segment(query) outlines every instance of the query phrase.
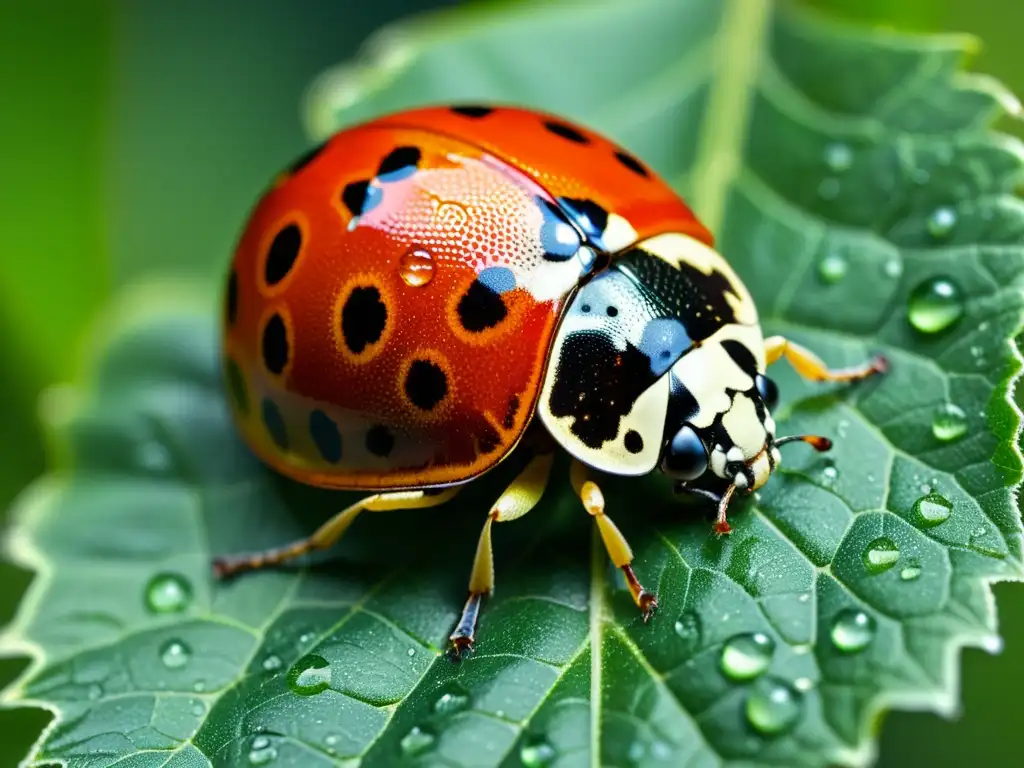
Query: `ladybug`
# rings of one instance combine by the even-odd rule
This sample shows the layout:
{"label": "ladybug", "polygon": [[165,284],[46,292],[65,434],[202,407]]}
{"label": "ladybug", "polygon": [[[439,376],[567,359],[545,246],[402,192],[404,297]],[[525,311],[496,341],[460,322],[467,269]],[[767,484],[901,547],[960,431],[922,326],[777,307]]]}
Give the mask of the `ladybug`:
{"label": "ladybug", "polygon": [[[830,371],[813,353],[782,337],[763,338],[754,301],[729,264],[713,248],[713,237],[669,186],[638,158],[595,132],[552,115],[518,108],[467,105],[421,108],[394,114],[339,132],[286,169],[259,201],[240,239],[226,286],[223,358],[234,418],[246,443],[267,465],[295,481],[331,489],[365,489],[369,495],[336,515],[308,538],[273,551],[216,559],[218,576],[271,565],[333,545],[361,512],[437,507],[519,448],[531,458],[486,515],[469,582],[469,598],[449,641],[456,657],[471,648],[482,598],[494,588],[491,525],[521,518],[537,504],[549,479],[556,448],[572,455],[571,482],[646,621],[658,604],[633,573],[631,548],[606,512],[596,472],[624,476],[664,472],[679,491],[703,495],[717,504],[716,533],[729,533],[726,511],[735,491],[750,493],[763,485],[780,462],[778,446],[797,439],[825,451],[832,442],[817,436],[776,437],[771,413],[778,391],[765,374],[766,366],[784,356],[802,376],[819,381],[854,381],[886,369],[883,357],[846,370]],[[716,480],[720,493],[694,484],[701,478]]]}

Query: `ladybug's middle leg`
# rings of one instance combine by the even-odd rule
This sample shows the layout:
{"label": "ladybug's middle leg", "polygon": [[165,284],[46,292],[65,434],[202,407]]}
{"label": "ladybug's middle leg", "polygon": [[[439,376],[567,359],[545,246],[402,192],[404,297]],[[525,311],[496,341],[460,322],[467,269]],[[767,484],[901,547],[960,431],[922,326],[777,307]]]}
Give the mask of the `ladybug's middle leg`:
{"label": "ladybug's middle leg", "polygon": [[472,647],[482,598],[493,591],[494,579],[493,555],[491,540],[491,527],[494,522],[506,522],[520,518],[534,508],[541,498],[549,478],[554,456],[551,451],[543,451],[534,456],[493,505],[484,524],[478,544],[469,583],[469,596],[455,629],[450,637],[452,657],[457,660]]}
{"label": "ladybug's middle leg", "polygon": [[845,369],[830,370],[820,358],[808,349],[781,336],[773,336],[764,340],[766,361],[769,366],[784,356],[798,374],[804,378],[814,381],[845,382],[855,381],[866,378],[877,373],[884,373],[888,367],[888,361],[882,356],[877,356],[860,365]]}
{"label": "ladybug's middle leg", "polygon": [[631,594],[635,603],[641,611],[644,622],[648,621],[658,607],[656,596],[643,588],[632,569],[633,552],[625,537],[604,511],[605,503],[603,494],[596,483],[588,479],[586,466],[575,459],[572,464],[570,478],[572,485],[588,513],[594,517],[604,545],[612,562],[623,571]]}
{"label": "ladybug's middle leg", "polygon": [[373,494],[358,501],[332,517],[310,536],[288,545],[257,552],[216,558],[212,564],[216,576],[223,578],[242,572],[280,564],[313,551],[327,549],[337,542],[359,514],[365,511],[385,511],[432,507],[448,501],[460,490],[460,485],[439,491],[417,490]]}

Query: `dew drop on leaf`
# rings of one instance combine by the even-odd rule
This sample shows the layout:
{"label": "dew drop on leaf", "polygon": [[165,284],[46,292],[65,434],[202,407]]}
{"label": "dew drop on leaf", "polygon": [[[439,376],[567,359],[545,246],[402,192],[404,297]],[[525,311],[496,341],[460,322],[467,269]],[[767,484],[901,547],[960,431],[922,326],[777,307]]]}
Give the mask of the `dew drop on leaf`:
{"label": "dew drop on leaf", "polygon": [[876,623],[874,618],[869,614],[861,610],[851,608],[840,611],[834,619],[831,626],[830,637],[834,646],[839,650],[846,653],[856,653],[862,651],[873,641],[876,631]]}
{"label": "dew drop on leaf", "polygon": [[434,261],[432,256],[428,251],[417,249],[408,252],[400,258],[399,268],[400,274],[404,282],[412,287],[421,287],[430,282],[434,274]]}
{"label": "dew drop on leaf", "polygon": [[900,578],[904,581],[915,581],[921,574],[922,570],[919,564],[915,563],[911,563],[905,567],[900,572]]}
{"label": "dew drop on leaf", "polygon": [[552,763],[556,756],[556,751],[550,744],[545,741],[533,741],[524,745],[520,751],[520,759],[525,768],[544,768]]}
{"label": "dew drop on leaf", "polygon": [[160,573],[150,579],[145,588],[145,604],[152,613],[176,613],[184,611],[192,601],[192,587],[189,581],[179,574],[171,573]]}
{"label": "dew drop on leaf", "polygon": [[834,482],[839,477],[839,473],[834,463],[831,459],[826,459],[824,463],[824,467],[822,471],[825,480],[830,483]]}
{"label": "dew drop on leaf", "polygon": [[932,430],[934,437],[942,442],[953,442],[962,437],[967,432],[967,423],[965,411],[950,402],[938,408],[933,418],[932,425]]}
{"label": "dew drop on leaf", "polygon": [[677,636],[683,641],[687,654],[691,653],[699,646],[701,629],[699,616],[694,611],[684,611],[674,623],[674,630]]}
{"label": "dew drop on leaf", "polygon": [[283,663],[280,657],[274,654],[270,654],[263,659],[262,668],[266,671],[274,671],[280,669]]}
{"label": "dew drop on leaf", "polygon": [[937,333],[948,328],[961,318],[964,312],[964,306],[960,288],[952,281],[946,278],[938,277],[919,284],[910,294],[908,306],[908,318],[911,325],[918,331],[928,334]]}
{"label": "dew drop on leaf", "polygon": [[400,747],[403,754],[410,757],[421,754],[431,748],[435,741],[435,736],[427,730],[416,725],[400,740]]}
{"label": "dew drop on leaf", "polygon": [[749,722],[756,730],[765,735],[777,735],[789,730],[797,722],[802,710],[802,695],[782,681],[766,678],[756,682],[747,696],[745,707],[746,715]]}
{"label": "dew drop on leaf", "polygon": [[202,717],[206,712],[206,705],[201,701],[197,700],[193,702],[190,712],[196,717]]}
{"label": "dew drop on leaf", "polygon": [[901,257],[897,255],[893,255],[884,261],[882,268],[883,274],[887,277],[894,279],[900,277],[903,271],[903,265]]}
{"label": "dew drop on leaf", "polygon": [[821,281],[827,284],[835,284],[842,280],[845,276],[848,268],[848,263],[845,257],[838,253],[830,253],[823,257],[818,264],[818,274]]}
{"label": "dew drop on leaf", "polygon": [[87,696],[90,701],[95,701],[99,699],[103,696],[103,687],[95,683],[89,686],[87,692]]}
{"label": "dew drop on leaf", "polygon": [[469,702],[469,695],[463,688],[452,688],[444,693],[434,702],[433,711],[438,714],[444,716],[448,716],[465,709]]}
{"label": "dew drop on leaf", "polygon": [[900,555],[899,546],[890,538],[886,536],[875,538],[863,551],[863,561],[868,571],[873,574],[879,574],[888,570],[894,566]]}
{"label": "dew drop on leaf", "polygon": [[916,521],[920,526],[928,528],[937,526],[946,521],[950,516],[953,506],[950,501],[937,492],[933,491],[918,499],[914,505],[913,510]]}
{"label": "dew drop on leaf", "polygon": [[317,695],[328,688],[331,682],[331,669],[329,663],[322,656],[315,654],[308,654],[297,661],[288,672],[288,685],[294,693],[305,696]]}
{"label": "dew drop on leaf", "polygon": [[258,766],[267,765],[273,762],[277,758],[278,754],[276,749],[269,738],[265,736],[256,736],[253,740],[250,751],[248,756],[248,760],[251,765]]}
{"label": "dew drop on leaf", "polygon": [[824,158],[828,168],[835,172],[842,172],[847,170],[851,167],[853,160],[853,152],[849,145],[841,142],[831,142],[825,147]]}
{"label": "dew drop on leaf", "polygon": [[720,660],[720,667],[724,674],[734,680],[750,680],[762,674],[770,665],[775,648],[775,641],[766,634],[758,632],[737,635],[729,639],[723,647]]}
{"label": "dew drop on leaf", "polygon": [[928,219],[927,228],[930,235],[937,240],[946,238],[951,234],[957,223],[957,212],[952,208],[947,206],[943,206],[932,212]]}
{"label": "dew drop on leaf", "polygon": [[178,640],[170,640],[161,647],[160,652],[160,659],[164,666],[169,669],[179,669],[185,666],[191,658],[191,650],[186,644]]}

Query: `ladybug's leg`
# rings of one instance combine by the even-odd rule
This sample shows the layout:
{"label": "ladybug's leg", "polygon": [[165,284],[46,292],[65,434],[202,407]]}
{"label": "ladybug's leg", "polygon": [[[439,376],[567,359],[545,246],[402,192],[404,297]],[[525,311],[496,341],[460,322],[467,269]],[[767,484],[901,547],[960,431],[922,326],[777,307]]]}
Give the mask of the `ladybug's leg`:
{"label": "ladybug's leg", "polygon": [[493,591],[494,575],[491,529],[492,523],[516,520],[530,511],[539,501],[547,484],[553,460],[553,452],[544,452],[536,454],[493,505],[484,524],[478,543],[469,583],[469,595],[459,621],[450,637],[452,657],[457,660],[472,647],[482,598]]}
{"label": "ladybug's leg", "polygon": [[658,608],[656,596],[643,588],[632,569],[633,553],[629,544],[612,520],[604,512],[605,503],[603,495],[596,483],[588,479],[586,465],[574,460],[571,469],[570,479],[573,487],[588,513],[594,517],[604,545],[612,562],[623,571],[631,594],[635,603],[641,611],[645,623]]}
{"label": "ladybug's leg", "polygon": [[436,491],[417,490],[376,494],[367,497],[353,504],[331,518],[309,537],[286,546],[253,553],[216,558],[213,563],[215,576],[223,578],[245,571],[276,565],[314,551],[329,548],[338,540],[362,511],[385,511],[432,507],[446,502],[458,492],[459,486]]}
{"label": "ladybug's leg", "polygon": [[816,381],[845,382],[859,380],[877,373],[884,373],[889,365],[885,357],[877,356],[861,365],[845,369],[833,370],[828,369],[824,362],[809,350],[781,336],[772,336],[765,340],[766,361],[769,366],[784,356],[802,377]]}

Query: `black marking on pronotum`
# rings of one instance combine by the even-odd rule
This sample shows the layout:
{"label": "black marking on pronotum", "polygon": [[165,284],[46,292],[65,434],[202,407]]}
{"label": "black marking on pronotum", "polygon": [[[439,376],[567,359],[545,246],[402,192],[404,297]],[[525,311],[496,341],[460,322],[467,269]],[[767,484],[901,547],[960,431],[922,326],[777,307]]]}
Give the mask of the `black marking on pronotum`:
{"label": "black marking on pronotum", "polygon": [[556,417],[572,417],[570,431],[588,447],[598,449],[619,434],[622,419],[632,410],[637,399],[654,381],[647,356],[629,342],[624,351],[618,350],[607,336],[594,330],[569,333],[562,347],[549,403],[551,413]]}
{"label": "black marking on pronotum", "polygon": [[383,458],[389,456],[393,449],[395,441],[394,435],[388,427],[384,425],[378,424],[370,428],[367,432],[365,438],[365,444],[367,449],[371,454]]}
{"label": "black marking on pronotum", "polygon": [[448,381],[445,372],[433,360],[413,360],[404,382],[404,391],[411,403],[418,408],[425,411],[433,410],[445,397],[448,391]]}
{"label": "black marking on pronotum", "polygon": [[418,148],[411,146],[402,146],[396,148],[389,153],[381,162],[377,172],[378,176],[384,176],[409,167],[416,167],[421,159],[421,153]]}
{"label": "black marking on pronotum", "polygon": [[340,461],[342,454],[342,438],[336,422],[322,410],[317,409],[310,413],[309,422],[310,435],[322,458],[329,463],[336,463]]}
{"label": "black marking on pronotum", "polygon": [[732,294],[737,302],[739,299],[729,278],[717,270],[707,274],[684,260],[677,267],[640,248],[633,248],[623,254],[617,262],[628,265],[639,281],[654,293],[671,313],[682,322],[688,336],[695,342],[703,341],[724,325],[737,322],[733,308],[726,295]]}
{"label": "black marking on pronotum", "polygon": [[589,139],[572,126],[555,120],[544,121],[544,126],[549,132],[575,143],[581,144],[585,144],[589,143]]}
{"label": "black marking on pronotum", "polygon": [[289,223],[277,232],[270,245],[267,254],[264,270],[264,279],[268,286],[273,286],[282,281],[289,273],[297,260],[302,244],[302,231],[296,223]]}
{"label": "black marking on pronotum", "polygon": [[649,172],[636,158],[622,150],[614,152],[616,159],[624,166],[635,173],[645,178],[649,177]]}
{"label": "black marking on pronotum", "polygon": [[699,404],[691,392],[675,374],[671,371],[669,380],[670,390],[663,440],[670,440],[682,426],[693,419],[699,411]]}
{"label": "black marking on pronotum", "polygon": [[624,439],[624,445],[627,451],[633,454],[638,454],[643,451],[644,446],[644,442],[640,433],[635,430],[631,429],[626,432]]}
{"label": "black marking on pronotum", "polygon": [[480,332],[498,325],[508,315],[508,310],[501,296],[490,287],[476,278],[460,299],[456,309],[459,317],[460,322],[464,329],[471,332]]}
{"label": "black marking on pronotum", "polygon": [[280,314],[274,313],[264,327],[261,346],[263,359],[265,366],[270,373],[277,375],[281,374],[287,365],[290,354],[286,325]]}
{"label": "black marking on pronotum", "polygon": [[361,180],[347,184],[342,193],[342,200],[345,206],[354,216],[358,216],[362,214],[367,195],[369,184],[369,180]]}
{"label": "black marking on pronotum", "polygon": [[739,368],[753,380],[757,377],[758,373],[757,368],[757,363],[753,355],[745,345],[738,341],[733,339],[726,339],[721,342],[722,348],[726,351]]}
{"label": "black marking on pronotum", "polygon": [[495,110],[490,107],[471,105],[463,105],[461,106],[453,106],[450,108],[452,112],[466,117],[477,118],[485,117]]}
{"label": "black marking on pronotum", "polygon": [[343,340],[347,348],[354,354],[360,354],[370,345],[379,341],[385,329],[388,317],[387,308],[382,299],[379,289],[375,286],[356,286],[351,292],[342,308],[340,321]]}

